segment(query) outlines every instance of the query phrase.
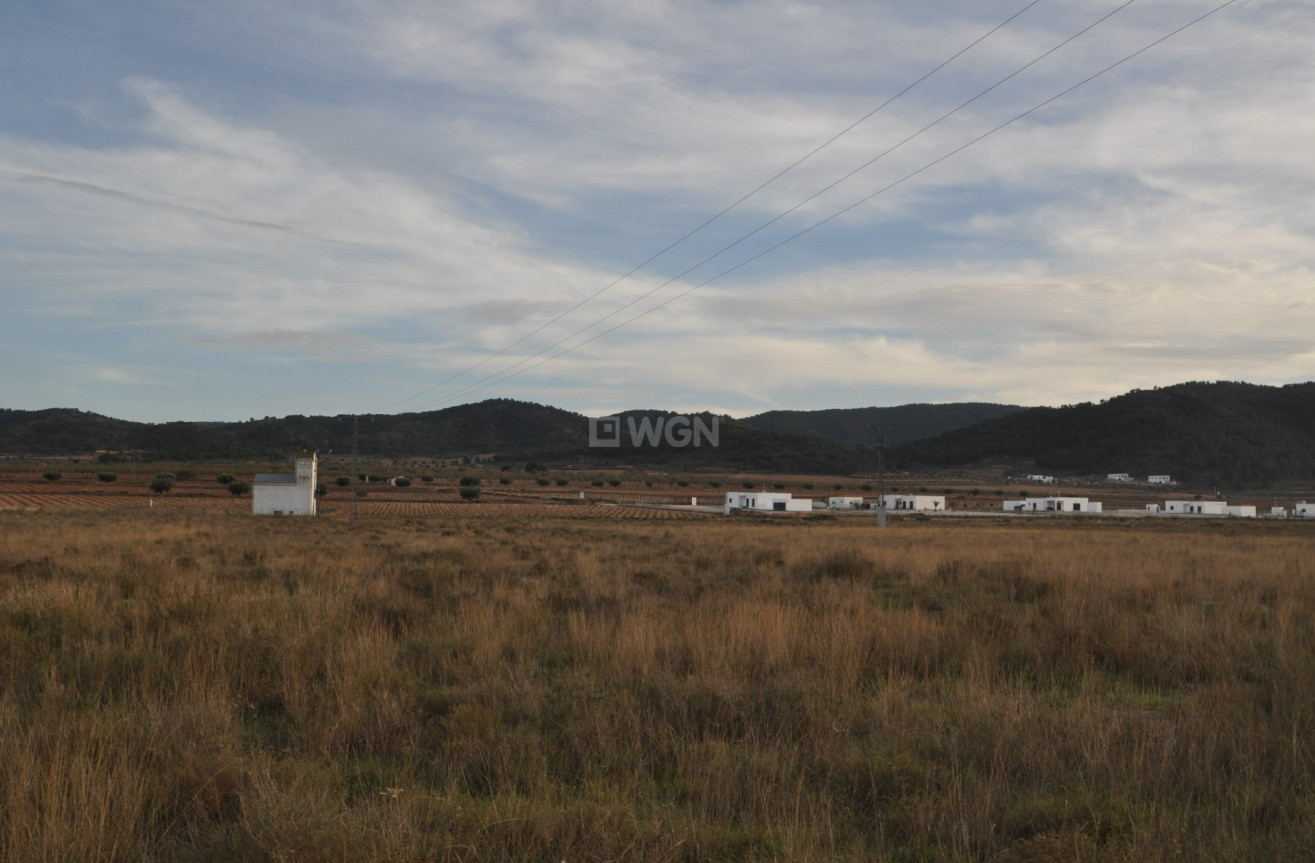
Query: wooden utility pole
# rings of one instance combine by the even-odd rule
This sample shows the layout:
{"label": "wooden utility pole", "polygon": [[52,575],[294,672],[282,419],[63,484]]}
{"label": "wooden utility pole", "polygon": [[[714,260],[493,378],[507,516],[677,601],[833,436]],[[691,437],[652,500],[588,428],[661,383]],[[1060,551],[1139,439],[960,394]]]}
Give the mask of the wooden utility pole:
{"label": "wooden utility pole", "polygon": [[876,438],[878,461],[878,500],[877,523],[880,528],[886,526],[886,505],[884,489],[884,449],[886,441],[887,426],[872,426]]}

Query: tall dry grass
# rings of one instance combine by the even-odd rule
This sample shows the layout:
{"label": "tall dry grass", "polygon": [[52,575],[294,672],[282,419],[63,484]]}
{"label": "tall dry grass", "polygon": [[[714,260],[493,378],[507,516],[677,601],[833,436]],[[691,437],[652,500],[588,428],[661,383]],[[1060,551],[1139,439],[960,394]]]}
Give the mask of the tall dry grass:
{"label": "tall dry grass", "polygon": [[0,514],[0,860],[722,861],[727,860],[1255,860],[1315,858],[1312,738],[1315,721],[1315,533],[1301,525],[1118,525],[898,523],[883,531],[850,522],[597,523],[593,522],[271,520],[166,513]]}

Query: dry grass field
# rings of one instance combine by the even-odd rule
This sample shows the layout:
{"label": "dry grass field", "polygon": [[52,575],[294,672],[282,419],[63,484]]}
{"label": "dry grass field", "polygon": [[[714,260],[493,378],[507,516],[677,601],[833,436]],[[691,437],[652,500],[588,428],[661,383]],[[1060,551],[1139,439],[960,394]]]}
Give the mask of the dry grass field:
{"label": "dry grass field", "polygon": [[1315,524],[912,520],[882,530],[851,520],[712,519],[674,522],[508,518],[256,519],[233,511],[159,510],[0,512],[0,853],[5,861],[1195,861],[1315,859]]}

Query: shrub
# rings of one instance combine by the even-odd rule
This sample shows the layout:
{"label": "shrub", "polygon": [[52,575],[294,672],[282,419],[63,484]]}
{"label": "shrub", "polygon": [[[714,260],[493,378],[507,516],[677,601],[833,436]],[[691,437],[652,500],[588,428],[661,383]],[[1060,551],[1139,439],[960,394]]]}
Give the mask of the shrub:
{"label": "shrub", "polygon": [[335,479],[335,483],[340,487],[348,487],[351,483],[351,478],[346,476],[340,476]]}
{"label": "shrub", "polygon": [[226,486],[235,481],[236,477],[231,474],[224,473],[217,475],[216,480],[218,484]]}
{"label": "shrub", "polygon": [[159,474],[151,480],[150,487],[153,491],[163,494],[171,490],[174,486],[174,481],[171,474]]}
{"label": "shrub", "polygon": [[722,485],[721,481],[714,480],[708,483],[710,487],[716,489],[720,488]]}
{"label": "shrub", "polygon": [[545,477],[537,477],[535,481],[537,485],[542,486],[546,486],[550,485],[550,480]]}
{"label": "shrub", "polygon": [[481,484],[481,480],[479,477],[469,476],[462,476],[459,480],[459,485],[462,487],[479,487]]}
{"label": "shrub", "polygon": [[409,487],[412,483],[411,478],[406,476],[399,476],[394,479],[395,486],[400,487]]}
{"label": "shrub", "polygon": [[232,480],[227,486],[230,493],[234,496],[240,496],[246,494],[251,490],[251,486],[249,482],[240,480]]}
{"label": "shrub", "polygon": [[746,489],[754,489],[754,483],[750,481],[744,481],[741,486]]}
{"label": "shrub", "polygon": [[481,492],[481,488],[477,485],[462,486],[459,490],[459,494],[462,499],[473,501],[479,499]]}
{"label": "shrub", "polygon": [[690,483],[688,480],[682,479],[677,481],[677,485],[682,488],[688,487]]}
{"label": "shrub", "polygon": [[565,478],[558,478],[555,482],[558,487],[563,487],[568,486],[569,480]]}
{"label": "shrub", "polygon": [[507,477],[499,477],[499,483],[502,485],[510,485],[512,482],[511,478]]}
{"label": "shrub", "polygon": [[321,482],[317,484],[315,492],[315,497],[325,497],[330,489],[326,483]]}
{"label": "shrub", "polygon": [[97,474],[98,480],[105,483],[114,482],[117,478],[117,474],[112,472],[101,472]]}
{"label": "shrub", "polygon": [[623,482],[619,479],[612,478],[607,481],[609,485],[614,488],[619,487]]}
{"label": "shrub", "polygon": [[604,481],[600,479],[596,479],[591,482],[591,486],[597,487],[601,487],[604,485]]}
{"label": "shrub", "polygon": [[43,477],[47,480],[52,481],[56,481],[61,478],[61,473],[56,471],[47,471],[43,473]]}
{"label": "shrub", "polygon": [[427,483],[432,483],[435,479],[434,475],[425,474],[421,478],[422,482]]}

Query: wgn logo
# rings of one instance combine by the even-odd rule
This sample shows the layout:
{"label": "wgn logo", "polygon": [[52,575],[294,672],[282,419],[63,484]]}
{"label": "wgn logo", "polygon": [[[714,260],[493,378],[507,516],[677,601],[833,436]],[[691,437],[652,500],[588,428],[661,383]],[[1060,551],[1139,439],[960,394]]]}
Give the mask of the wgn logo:
{"label": "wgn logo", "polygon": [[711,417],[710,424],[699,416],[674,415],[653,417],[646,416],[625,418],[624,427],[621,417],[612,416],[589,419],[589,447],[622,447],[623,432],[628,431],[630,447],[657,447],[663,442],[674,448],[708,445],[712,447],[719,447],[719,417]]}

